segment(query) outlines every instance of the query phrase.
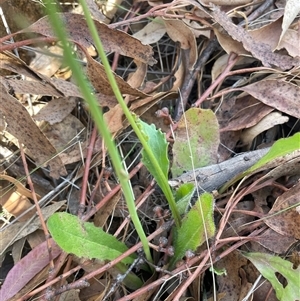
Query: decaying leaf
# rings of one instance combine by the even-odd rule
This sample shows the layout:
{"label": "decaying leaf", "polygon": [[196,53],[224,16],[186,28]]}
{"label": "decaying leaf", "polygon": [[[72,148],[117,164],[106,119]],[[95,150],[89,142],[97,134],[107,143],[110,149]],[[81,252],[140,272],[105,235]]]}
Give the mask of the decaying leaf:
{"label": "decaying leaf", "polygon": [[196,61],[197,57],[197,47],[195,37],[193,33],[189,27],[183,22],[180,20],[170,20],[164,19],[164,23],[168,34],[173,41],[178,42],[179,42],[182,49],[189,50],[189,68],[192,68]]}
{"label": "decaying leaf", "polygon": [[174,154],[172,170],[173,177],[179,176],[184,172],[217,163],[217,150],[219,146],[219,132],[217,120],[213,112],[209,110],[205,110],[196,108],[191,108],[186,113],[179,121],[176,135],[176,139],[173,148],[173,156]]}
{"label": "decaying leaf", "polygon": [[50,165],[50,175],[55,178],[59,178],[61,175],[65,175],[67,174],[66,170],[58,156],[56,156],[56,150],[42,133],[32,119],[27,111],[17,99],[8,94],[6,90],[2,84],[0,84],[1,93],[0,94],[0,109],[3,115],[5,116],[7,125],[7,131],[18,139],[20,143],[23,143],[35,160],[38,165]]}

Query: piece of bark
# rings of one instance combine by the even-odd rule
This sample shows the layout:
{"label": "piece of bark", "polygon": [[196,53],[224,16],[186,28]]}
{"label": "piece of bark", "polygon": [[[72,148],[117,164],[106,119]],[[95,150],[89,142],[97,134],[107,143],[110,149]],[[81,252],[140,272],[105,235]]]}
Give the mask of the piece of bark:
{"label": "piece of bark", "polygon": [[180,176],[169,181],[169,184],[174,187],[178,186],[183,183],[189,183],[187,182],[195,183],[195,177],[200,189],[209,192],[211,192],[220,188],[227,182],[231,180],[236,176],[241,173],[245,171],[252,166],[257,162],[268,152],[270,148],[263,149],[247,152],[240,154],[232,158],[222,162],[218,164],[215,164],[201,168],[195,169],[195,171],[189,171],[185,173]]}

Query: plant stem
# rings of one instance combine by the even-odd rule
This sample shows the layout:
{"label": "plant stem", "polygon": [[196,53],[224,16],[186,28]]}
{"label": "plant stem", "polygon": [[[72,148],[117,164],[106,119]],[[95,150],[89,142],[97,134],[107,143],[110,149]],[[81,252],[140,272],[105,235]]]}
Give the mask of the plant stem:
{"label": "plant stem", "polygon": [[[56,7],[48,0],[46,3],[49,19],[55,32],[62,44],[65,52],[65,59],[72,71],[73,76],[77,83],[85,101],[88,103],[92,117],[104,141],[110,155],[117,176],[120,181],[130,214],[135,227],[142,243],[147,260],[152,261],[149,245],[136,211],[134,201],[131,193],[128,174],[122,167],[121,159],[117,151],[117,149],[103,117],[103,113],[91,91],[90,86],[87,80],[84,76],[80,67],[74,58],[70,47],[68,43],[67,35],[62,22],[56,13]],[[80,1],[83,8],[84,8],[87,21],[89,20],[94,25],[87,9],[85,1]],[[107,61],[103,48],[100,46],[98,51],[102,49],[102,60]],[[109,66],[106,65],[106,72],[111,71]],[[98,46],[102,45],[98,36]],[[117,86],[112,89],[115,90],[119,90]],[[93,33],[97,33],[95,27]],[[118,94],[122,97],[120,93]]]}
{"label": "plant stem", "polygon": [[[161,169],[159,164],[136,123],[135,119],[132,114],[129,110],[122,96],[113,74],[105,53],[103,47],[101,40],[98,34],[97,30],[91,17],[87,6],[84,0],[80,0],[89,29],[94,41],[95,45],[104,67],[112,89],[123,111],[123,112],[142,145],[153,165],[158,172],[160,177],[165,179],[164,184],[161,188],[168,201],[176,225],[179,226],[180,224],[180,218],[172,192],[168,183],[168,179],[164,175]],[[134,217],[131,215],[133,222]],[[127,203],[130,214],[129,205]]]}

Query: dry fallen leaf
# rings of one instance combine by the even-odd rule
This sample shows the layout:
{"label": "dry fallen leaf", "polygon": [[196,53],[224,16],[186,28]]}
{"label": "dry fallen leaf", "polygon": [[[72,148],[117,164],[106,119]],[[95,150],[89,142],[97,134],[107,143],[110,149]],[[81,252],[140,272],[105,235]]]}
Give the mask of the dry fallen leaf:
{"label": "dry fallen leaf", "polygon": [[276,125],[285,123],[289,121],[289,117],[285,116],[281,116],[283,115],[281,113],[276,111],[277,112],[271,112],[271,113],[267,115],[254,126],[250,128],[246,129],[241,137],[241,139],[244,145],[249,145],[253,142],[254,138],[260,134],[261,133],[275,126]]}
{"label": "dry fallen leaf", "polygon": [[61,175],[65,175],[67,174],[66,170],[58,156],[56,156],[56,150],[43,134],[34,122],[25,108],[16,98],[8,94],[4,86],[0,82],[0,110],[6,119],[7,126],[6,130],[11,134],[18,139],[20,143],[24,144],[38,165],[49,165],[50,169],[50,176],[58,179]]}
{"label": "dry fallen leaf", "polygon": [[290,236],[285,235],[281,235],[280,233],[274,231],[273,229],[269,228],[256,239],[258,239],[258,243],[272,252],[279,254],[285,254],[293,244],[294,244],[298,241],[296,239]]}
{"label": "dry fallen leaf", "polygon": [[30,78],[38,81],[43,79],[43,77],[41,77],[34,71],[29,67],[26,64],[26,63],[16,56],[9,52],[4,51],[6,52],[0,53],[0,68],[3,69],[10,71],[14,73],[23,75],[28,78]]}
{"label": "dry fallen leaf", "polygon": [[214,18],[229,34],[232,38],[242,43],[244,48],[252,54],[256,58],[260,60],[264,66],[269,67],[273,65],[279,67],[283,70],[287,70],[299,65],[299,60],[293,58],[289,56],[283,54],[273,53],[270,45],[266,44],[262,42],[257,42],[245,29],[240,26],[235,25],[230,19],[225,12],[222,12],[219,7],[213,6],[214,12],[213,10],[212,14]]}
{"label": "dry fallen leaf", "polygon": [[43,120],[49,122],[50,125],[60,122],[67,116],[70,114],[76,105],[76,101],[74,98],[70,97],[71,98],[55,98],[53,99],[49,102],[33,117],[34,119],[39,121]]}
{"label": "dry fallen leaf", "polygon": [[163,20],[159,17],[158,17],[154,19],[139,31],[132,36],[139,40],[145,45],[146,45],[158,42],[163,36],[166,32],[166,29]]}
{"label": "dry fallen leaf", "polygon": [[277,49],[280,49],[285,48],[291,57],[300,57],[300,43],[295,43],[295,41],[300,41],[300,35],[299,31],[290,29],[288,29],[278,45]]}
{"label": "dry fallen leaf", "polygon": [[[226,274],[221,275],[217,275],[218,287],[218,293],[225,293],[226,295],[220,300],[228,301],[239,300],[240,291],[242,286],[240,279],[239,271],[242,266],[246,264],[247,260],[242,258],[242,255],[236,250],[227,255],[226,257],[218,261],[214,266],[218,269],[226,269]],[[230,277],[227,276],[230,275]]]}
{"label": "dry fallen leaf", "polygon": [[172,40],[176,42],[180,42],[180,47],[183,49],[189,49],[189,68],[192,68],[195,63],[197,59],[197,46],[194,34],[191,30],[184,22],[180,20],[176,20],[164,19],[164,23],[168,34]]}
{"label": "dry fallen leaf", "polygon": [[[94,87],[97,92],[102,93],[106,95],[114,95],[114,92],[110,84],[105,71],[104,66],[95,60],[85,51],[85,53],[87,60],[87,74],[90,81]],[[120,90],[122,94],[128,94],[134,96],[144,97],[147,95],[142,92],[132,87],[125,81],[119,76],[113,73],[116,81]]]}
{"label": "dry fallen leaf", "polygon": [[[22,183],[15,179],[7,175],[0,175],[0,179],[5,180],[13,184],[14,188],[8,185],[4,188],[1,192],[0,204],[11,214],[16,217],[20,215],[28,209],[32,207],[32,205],[28,198],[32,199],[32,192],[25,187]],[[25,221],[34,215],[36,209],[32,208],[35,209],[30,211],[20,218],[19,217],[19,221]],[[38,200],[40,199],[40,195],[36,195]]]}
{"label": "dry fallen leaf", "polygon": [[229,102],[223,102],[221,109],[217,113],[219,123],[221,128],[220,132],[231,131],[235,131],[240,130],[251,127],[255,125],[264,117],[274,110],[272,107],[268,106],[256,99],[250,95],[246,95],[230,101],[234,103],[230,106],[228,106]]}
{"label": "dry fallen leaf", "polygon": [[287,0],[286,3],[284,11],[284,16],[282,24],[282,32],[279,41],[280,42],[291,24],[293,22],[297,15],[300,11],[300,4],[299,0]]}
{"label": "dry fallen leaf", "polygon": [[291,83],[280,80],[261,80],[254,83],[237,89],[239,89],[248,93],[265,104],[274,108],[297,118],[300,118],[300,108],[299,104],[300,94],[300,87]]}
{"label": "dry fallen leaf", "polygon": [[295,206],[299,206],[300,204],[299,198],[300,188],[300,182],[280,196],[276,200],[272,208],[269,212],[269,218],[265,219],[265,223],[276,232],[299,240],[300,238],[300,215],[297,211]]}
{"label": "dry fallen leaf", "polygon": [[16,80],[18,79],[8,79],[1,77],[1,81],[2,85],[6,87],[6,89],[12,92],[18,93],[20,94],[24,94],[43,95],[60,97],[64,95],[63,94],[51,85],[42,81]]}
{"label": "dry fallen leaf", "polygon": [[[39,53],[37,52],[35,57],[30,63],[29,67],[36,72],[37,72],[46,76],[50,77],[56,73],[61,66],[62,65],[63,49],[57,45],[54,45],[44,49],[38,48],[41,51],[46,53]],[[56,56],[52,55],[52,54],[58,55]],[[51,55],[47,55],[49,54],[47,53],[51,54]]]}
{"label": "dry fallen leaf", "polygon": [[[156,61],[153,57],[153,52],[152,47],[142,44],[139,40],[134,38],[126,33],[125,32],[110,28],[106,25],[95,20],[94,23],[100,36],[105,51],[110,52],[117,52],[122,55],[130,57],[150,65],[154,65]],[[61,13],[60,16],[69,34],[70,39],[87,48],[94,44],[93,40],[83,15],[70,13]],[[45,16],[21,32],[34,32],[39,33],[45,36],[53,37],[57,36],[53,32],[47,16]]]}

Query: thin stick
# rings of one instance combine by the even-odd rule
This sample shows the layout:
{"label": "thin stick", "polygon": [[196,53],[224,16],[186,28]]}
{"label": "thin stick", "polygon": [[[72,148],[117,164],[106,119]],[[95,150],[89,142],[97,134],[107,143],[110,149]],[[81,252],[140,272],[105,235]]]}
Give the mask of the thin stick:
{"label": "thin stick", "polygon": [[42,214],[41,209],[38,202],[33,183],[31,179],[26,159],[23,147],[21,143],[19,141],[19,144],[20,152],[27,180],[29,186],[32,194],[32,198],[34,201],[37,211],[38,215],[40,219],[41,223],[47,242],[48,249],[50,261],[50,270],[54,269],[54,264],[52,256],[51,251],[50,234],[49,233]]}
{"label": "thin stick", "polygon": [[97,129],[98,128],[94,127],[90,138],[90,142],[87,148],[87,153],[85,163],[84,176],[83,174],[81,193],[79,206],[78,213],[78,218],[82,218],[85,208],[88,179],[91,161],[92,156],[95,143],[97,135]]}

